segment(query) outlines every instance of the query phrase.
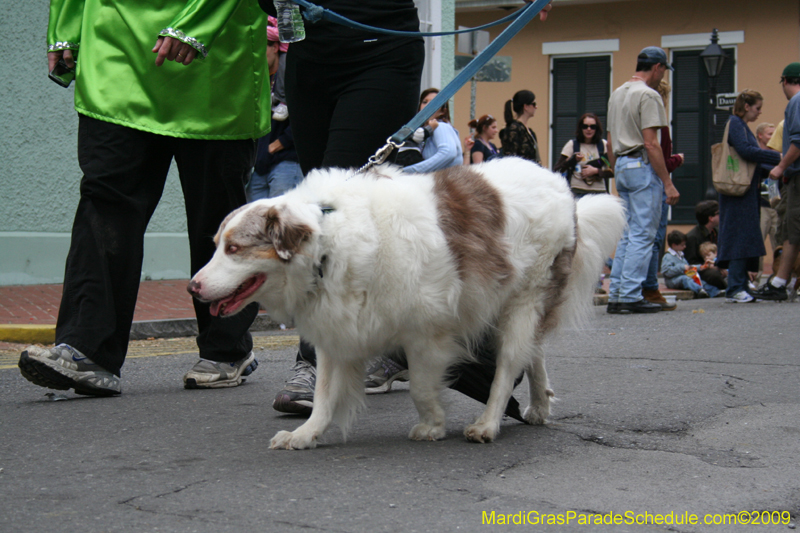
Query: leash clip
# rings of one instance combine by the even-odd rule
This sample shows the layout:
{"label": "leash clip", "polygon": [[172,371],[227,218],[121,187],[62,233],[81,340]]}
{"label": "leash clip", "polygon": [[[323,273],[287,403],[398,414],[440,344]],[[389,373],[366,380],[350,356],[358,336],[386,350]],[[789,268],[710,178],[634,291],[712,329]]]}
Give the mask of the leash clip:
{"label": "leash clip", "polygon": [[387,140],[385,145],[379,149],[377,151],[374,155],[370,156],[367,163],[358,170],[357,173],[362,173],[377,165],[383,164],[388,158],[394,150],[402,146],[404,143],[397,144],[390,136]]}

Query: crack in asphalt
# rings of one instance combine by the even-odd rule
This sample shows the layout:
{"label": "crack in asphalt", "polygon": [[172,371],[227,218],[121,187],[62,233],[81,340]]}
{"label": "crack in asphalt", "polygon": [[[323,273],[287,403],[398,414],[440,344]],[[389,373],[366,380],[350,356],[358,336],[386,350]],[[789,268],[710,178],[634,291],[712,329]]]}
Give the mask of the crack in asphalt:
{"label": "crack in asphalt", "polygon": [[[631,449],[645,451],[653,451],[683,455],[695,458],[709,465],[725,468],[767,468],[761,463],[761,457],[736,452],[731,449],[725,450],[706,447],[699,448],[696,443],[684,443],[685,438],[690,437],[689,428],[683,429],[658,428],[652,429],[635,429],[615,430],[615,434],[610,438],[599,435],[596,430],[579,426],[574,429],[565,427],[552,429],[574,435],[584,442],[588,442],[614,449]],[[668,438],[669,442],[642,442],[631,440],[625,443],[623,439],[626,434],[643,435],[656,434]]]}

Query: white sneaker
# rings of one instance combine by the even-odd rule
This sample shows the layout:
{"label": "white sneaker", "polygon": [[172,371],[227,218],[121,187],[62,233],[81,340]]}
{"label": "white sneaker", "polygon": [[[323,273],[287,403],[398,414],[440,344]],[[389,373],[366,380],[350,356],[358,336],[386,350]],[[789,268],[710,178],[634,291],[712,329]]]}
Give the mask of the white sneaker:
{"label": "white sneaker", "polygon": [[726,302],[731,303],[748,303],[756,301],[752,296],[745,291],[740,291],[731,297],[726,298]]}

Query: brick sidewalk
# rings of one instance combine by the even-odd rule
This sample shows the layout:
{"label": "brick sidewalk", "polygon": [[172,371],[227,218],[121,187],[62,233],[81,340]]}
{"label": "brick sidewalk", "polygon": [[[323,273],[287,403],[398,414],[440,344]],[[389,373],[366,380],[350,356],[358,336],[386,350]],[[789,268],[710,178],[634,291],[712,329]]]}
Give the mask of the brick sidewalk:
{"label": "brick sidewalk", "polygon": [[[44,285],[6,286],[0,287],[0,324],[29,324],[34,325],[55,324],[63,287],[60,283]],[[162,281],[146,281],[141,283],[133,321],[143,321],[171,319],[195,318],[194,309],[192,305],[192,299],[185,289],[189,280],[166,280]]]}

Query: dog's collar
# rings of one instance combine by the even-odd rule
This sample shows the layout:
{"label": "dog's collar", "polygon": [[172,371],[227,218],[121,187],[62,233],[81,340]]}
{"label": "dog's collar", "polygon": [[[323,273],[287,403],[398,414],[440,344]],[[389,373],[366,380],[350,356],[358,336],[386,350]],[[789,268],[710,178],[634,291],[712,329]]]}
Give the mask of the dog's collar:
{"label": "dog's collar", "polygon": [[[315,266],[316,272],[319,278],[323,278],[323,267],[327,259],[327,255],[323,255],[321,258],[320,263]],[[334,207],[326,205],[320,205],[319,207],[323,215],[329,214],[335,211]]]}

